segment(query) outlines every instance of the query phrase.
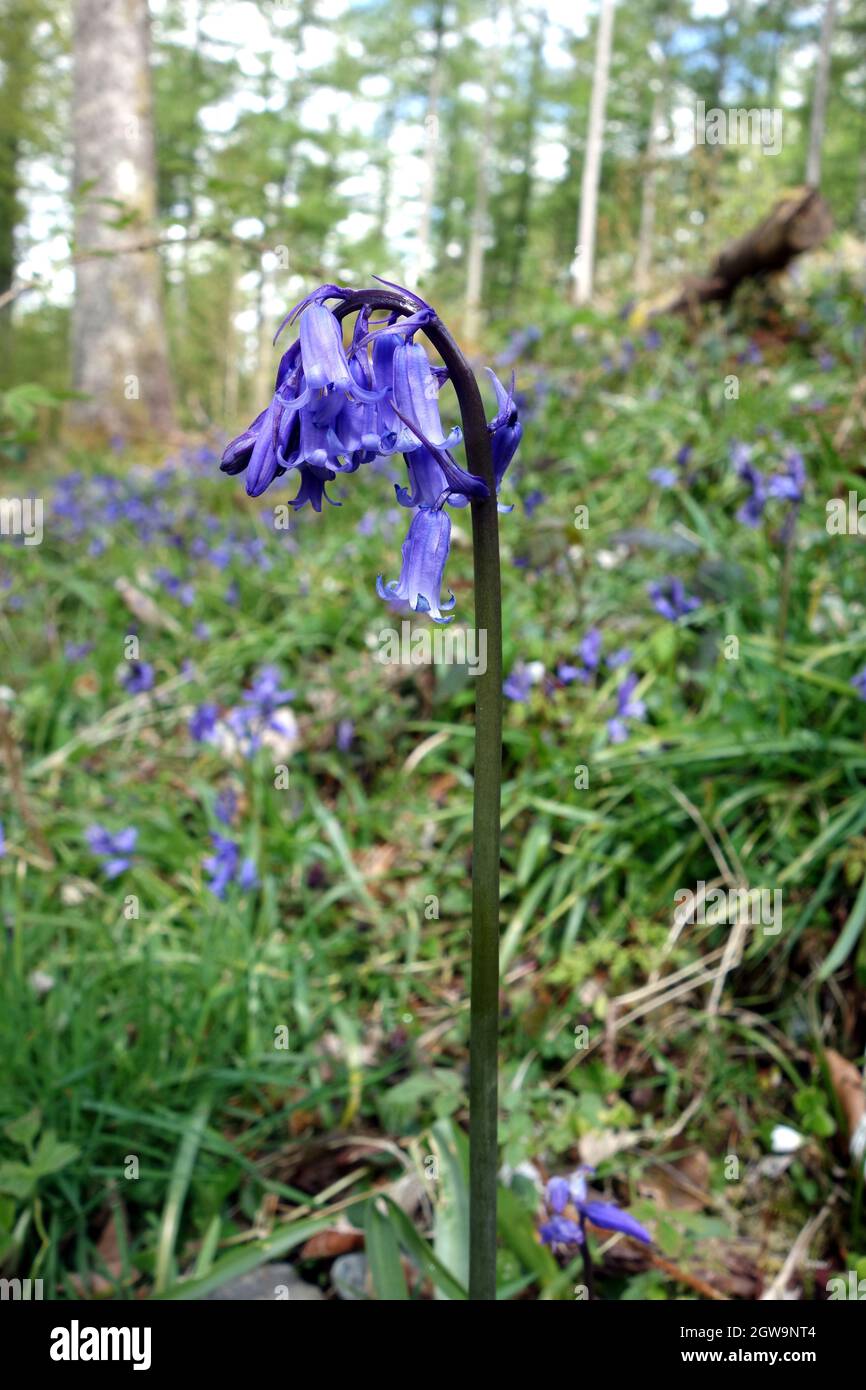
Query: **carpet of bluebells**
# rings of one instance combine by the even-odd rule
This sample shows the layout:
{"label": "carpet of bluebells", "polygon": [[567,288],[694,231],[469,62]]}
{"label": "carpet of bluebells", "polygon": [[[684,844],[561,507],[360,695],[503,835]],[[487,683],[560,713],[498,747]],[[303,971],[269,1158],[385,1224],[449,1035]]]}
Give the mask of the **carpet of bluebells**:
{"label": "carpet of bluebells", "polygon": [[[109,454],[32,455],[15,477],[22,495],[45,497],[45,537],[40,547],[0,542],[1,733],[7,770],[0,820],[2,1099],[0,1103],[0,1258],[5,1269],[45,1279],[58,1296],[197,1296],[264,1260],[285,1256],[328,1294],[340,1287],[335,1262],[366,1247],[375,1293],[460,1296],[465,1277],[467,1002],[473,678],[465,667],[381,663],[382,634],[407,616],[377,596],[376,577],[396,575],[405,520],[389,484],[404,481],[391,459],[329,489],[340,509],[290,511],[291,478],[254,502],[217,471],[227,432],[153,461],[117,442]],[[748,304],[728,322],[634,324],[561,312],[500,339],[496,371],[515,374],[525,437],[501,492],[506,676],[503,817],[500,1284],[502,1297],[571,1299],[585,1272],[579,1243],[538,1238],[545,1216],[562,1225],[567,1190],[626,1207],[652,1244],[592,1229],[595,1293],[606,1298],[755,1297],[773,1281],[802,1226],[828,1205],[799,1296],[822,1297],[827,1278],[866,1257],[858,1186],[848,1165],[846,1127],[823,1050],[862,1060],[866,950],[866,623],[861,536],[828,532],[826,503],[861,488],[863,433],[851,403],[863,358],[863,287],[828,270],[792,288],[783,310]],[[717,920],[675,927],[677,893],[702,885],[780,890],[783,910],[770,931]],[[469,513],[455,514],[448,576],[458,624],[472,621]]]}

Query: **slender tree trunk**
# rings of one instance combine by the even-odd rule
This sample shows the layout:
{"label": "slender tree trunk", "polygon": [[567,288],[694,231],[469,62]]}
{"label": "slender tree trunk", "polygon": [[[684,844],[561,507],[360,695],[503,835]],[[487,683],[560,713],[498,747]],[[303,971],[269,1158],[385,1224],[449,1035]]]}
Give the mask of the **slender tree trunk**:
{"label": "slender tree trunk", "polygon": [[815,79],[806,172],[806,184],[816,188],[820,187],[822,151],[825,130],[831,50],[835,20],[836,0],[826,0],[822,23],[819,51]]}
{"label": "slender tree trunk", "polygon": [[646,292],[649,283],[653,252],[658,174],[658,154],[659,148],[658,131],[663,117],[665,92],[663,83],[657,78],[654,94],[646,150],[646,167],[642,184],[640,220],[634,271],[634,289],[641,294]]}
{"label": "slender tree trunk", "polygon": [[601,0],[593,79],[582,181],[577,243],[573,268],[573,298],[576,305],[585,304],[592,298],[593,287],[597,207],[603,149],[605,112],[611,55],[615,0]]}
{"label": "slender tree trunk", "polygon": [[532,12],[533,27],[530,49],[529,74],[525,115],[522,124],[521,172],[519,178],[513,232],[511,239],[511,258],[509,280],[509,293],[515,296],[520,286],[524,253],[527,241],[533,194],[533,169],[540,98],[540,91],[543,75],[543,51],[546,14],[540,9]]}
{"label": "slender tree trunk", "polygon": [[76,251],[97,253],[76,265],[76,290],[72,321],[74,386],[88,397],[74,408],[78,420],[104,432],[139,436],[172,428],[172,396],[163,313],[160,266],[156,251],[130,252],[123,249],[154,225],[156,214],[155,161],[149,58],[149,18],[146,0],[76,0],[73,47],[73,126],[75,153]]}
{"label": "slender tree trunk", "polygon": [[422,189],[415,272],[416,284],[422,284],[433,269],[432,238],[432,216],[435,199],[439,152],[439,109],[443,78],[443,45],[445,30],[445,0],[440,0],[434,23],[435,45],[428,88],[425,128],[424,176]]}
{"label": "slender tree trunk", "polygon": [[477,155],[474,205],[472,213],[468,254],[465,305],[465,334],[470,347],[477,345],[482,323],[482,305],[485,239],[487,235],[490,184],[489,171],[493,140],[495,89],[498,67],[495,57],[490,60],[485,72],[484,88],[485,92],[481,145]]}

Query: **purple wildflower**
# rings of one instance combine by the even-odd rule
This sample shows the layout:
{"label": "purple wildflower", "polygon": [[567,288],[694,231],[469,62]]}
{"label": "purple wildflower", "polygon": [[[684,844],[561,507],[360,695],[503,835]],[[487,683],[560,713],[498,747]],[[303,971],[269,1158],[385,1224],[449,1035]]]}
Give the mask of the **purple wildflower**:
{"label": "purple wildflower", "polygon": [[219,711],[216,705],[209,703],[205,703],[197,707],[190,719],[188,727],[191,737],[197,742],[204,742],[209,741],[215,731]]}
{"label": "purple wildflower", "polygon": [[[614,1204],[592,1200],[588,1197],[585,1173],[593,1171],[582,1166],[567,1179],[559,1177],[551,1179],[547,1186],[545,1197],[549,1218],[540,1228],[541,1241],[554,1247],[567,1247],[582,1244],[585,1239],[585,1228],[587,1221],[604,1230],[616,1231],[647,1244],[651,1244],[651,1237],[635,1218]],[[576,1219],[563,1214],[570,1209],[574,1212]]]}
{"label": "purple wildflower", "polygon": [[678,482],[679,476],[676,470],[665,467],[661,467],[650,470],[649,475],[649,479],[665,490],[671,488]]}
{"label": "purple wildflower", "polygon": [[[369,309],[358,312],[350,347],[344,347],[342,326],[325,301],[347,299],[354,291],[335,285],[323,285],[295,306],[282,325],[300,319],[299,336],[280,360],[271,404],[225,449],[220,468],[231,475],[246,472],[247,492],[259,497],[279,476],[296,469],[300,484],[291,505],[297,510],[308,504],[320,512],[324,501],[339,505],[326,488],[336,477],[403,452],[410,485],[397,487],[398,502],[418,509],[404,544],[401,578],[386,585],[377,580],[378,593],[387,601],[400,600],[442,622],[440,591],[450,540],[450,523],[443,506],[461,507],[488,494],[484,481],[458,465],[451,452],[463,441],[460,428],[444,429],[437,400],[440,385],[449,378],[446,368],[432,366],[424,349],[413,336],[436,317],[432,308],[417,297],[402,290],[416,307],[413,312],[371,324]],[[498,412],[489,423],[497,491],[522,434],[512,387],[509,392],[494,378]]]}
{"label": "purple wildflower", "polygon": [[137,843],[138,831],[132,826],[113,833],[101,825],[93,824],[86,829],[85,836],[89,847],[94,856],[104,861],[102,865],[103,872],[108,879],[113,879],[130,868],[132,861],[131,857]]}
{"label": "purple wildflower", "polygon": [[244,892],[255,887],[258,881],[254,861],[248,858],[241,860],[238,843],[214,832],[211,837],[215,853],[204,858],[203,867],[210,876],[209,887],[217,898],[223,899],[230,884],[235,881]]}
{"label": "purple wildflower", "polygon": [[134,695],[148,691],[153,687],[155,677],[153,665],[147,662],[131,661],[119,680],[129,695]]}
{"label": "purple wildflower", "polygon": [[354,738],[355,726],[353,721],[349,719],[343,719],[338,722],[336,730],[336,746],[340,752],[348,752],[351,747]]}
{"label": "purple wildflower", "polygon": [[805,465],[802,454],[796,450],[792,449],[787,451],[784,458],[785,472],[770,476],[767,483],[767,493],[770,497],[795,503],[801,502],[804,495],[806,479]]}
{"label": "purple wildflower", "polygon": [[442,616],[456,603],[452,594],[446,604],[440,601],[442,578],[450,547],[451,522],[446,512],[440,509],[421,507],[415,514],[402,547],[403,562],[400,577],[385,584],[380,575],[377,579],[377,592],[385,600],[396,599],[407,602],[412,610],[429,613],[435,623],[448,623],[452,618]]}
{"label": "purple wildflower", "polygon": [[653,607],[657,613],[668,621],[675,622],[700,606],[700,600],[696,597],[687,595],[683,583],[680,579],[669,576],[658,582],[651,582],[646,587]]}
{"label": "purple wildflower", "polygon": [[83,659],[93,651],[95,643],[86,641],[81,643],[76,643],[69,641],[64,645],[64,653],[65,659],[71,663],[75,663]]}
{"label": "purple wildflower", "polygon": [[607,722],[608,737],[612,743],[621,743],[627,739],[629,730],[625,721],[629,719],[644,720],[646,713],[645,703],[639,699],[633,699],[633,693],[640,679],[635,673],[628,673],[617,690],[617,706],[616,715]]}
{"label": "purple wildflower", "polygon": [[503,683],[503,692],[507,698],[515,702],[524,703],[528,701],[532,687],[536,683],[537,675],[533,664],[528,665],[519,660]]}
{"label": "purple wildflower", "polygon": [[850,682],[862,700],[866,701],[866,666],[861,671],[851,678]]}

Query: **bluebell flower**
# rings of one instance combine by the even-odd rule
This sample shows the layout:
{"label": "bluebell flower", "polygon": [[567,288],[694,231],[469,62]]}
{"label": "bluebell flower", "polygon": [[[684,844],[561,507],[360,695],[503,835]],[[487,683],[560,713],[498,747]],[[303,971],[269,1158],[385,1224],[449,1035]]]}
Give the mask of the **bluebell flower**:
{"label": "bluebell flower", "polygon": [[806,479],[805,465],[802,454],[798,450],[790,449],[784,457],[785,471],[778,474],[771,475],[767,482],[767,494],[776,499],[798,503],[802,501],[804,495]]}
{"label": "bluebell flower", "polygon": [[265,666],[256,674],[250,687],[242,693],[242,705],[230,711],[227,717],[227,723],[238,739],[245,743],[247,756],[252,756],[261,745],[263,735],[269,730],[290,738],[294,736],[296,728],[293,716],[282,714],[283,709],[295,696],[294,690],[281,688],[281,678],[276,667]]}
{"label": "bluebell flower", "polygon": [[137,843],[138,831],[133,827],[127,827],[117,832],[111,833],[101,825],[93,824],[86,829],[85,838],[92,853],[103,861],[102,868],[106,878],[113,879],[130,868],[132,861],[131,857]]}
{"label": "bluebell flower", "polygon": [[513,701],[521,703],[527,702],[532,688],[538,681],[543,671],[543,667],[538,663],[525,663],[519,660],[503,683],[503,693]]}
{"label": "bluebell flower", "polygon": [[607,723],[608,737],[612,743],[620,743],[626,740],[629,732],[626,720],[631,719],[644,720],[646,713],[646,707],[643,700],[633,698],[633,693],[640,679],[635,673],[628,673],[617,689],[617,712]]}
{"label": "bluebell flower", "polygon": [[153,687],[155,678],[154,667],[149,662],[131,661],[119,680],[128,694],[133,695],[148,691]]}
{"label": "bluebell flower", "polygon": [[216,727],[219,711],[216,705],[209,703],[204,703],[195,710],[188,724],[189,733],[196,742],[207,742],[212,736]]}
{"label": "bluebell flower", "polygon": [[93,651],[95,643],[86,641],[81,643],[76,643],[69,641],[64,645],[64,655],[66,660],[72,663],[78,662],[83,659]]}
{"label": "bluebell flower", "polygon": [[678,473],[673,469],[665,467],[661,467],[650,470],[649,475],[649,479],[664,489],[669,489],[676,485],[679,479]]}
{"label": "bluebell flower", "polygon": [[[327,491],[328,483],[367,464],[376,468],[397,453],[403,453],[409,486],[395,485],[399,504],[416,509],[403,550],[403,574],[386,587],[379,578],[376,589],[388,601],[402,598],[404,588],[411,606],[442,621],[439,593],[450,540],[450,523],[443,507],[463,507],[488,495],[486,482],[459,466],[451,452],[463,442],[460,428],[444,429],[438,406],[439,387],[449,378],[446,368],[432,365],[424,348],[413,340],[416,333],[436,318],[432,308],[413,294],[414,312],[375,323],[366,307],[357,314],[350,346],[344,347],[342,326],[326,304],[329,299],[347,299],[354,291],[335,285],[324,285],[295,305],[279,328],[299,320],[299,336],[280,359],[272,400],[247,429],[225,448],[220,468],[231,475],[246,472],[246,492],[258,497],[278,478],[294,470],[299,474],[298,490],[290,504],[297,510],[307,505],[320,512],[324,502],[340,505]],[[514,396],[494,378],[498,411],[489,424],[497,490],[520,442],[521,428]]]}
{"label": "bluebell flower", "polygon": [[669,576],[658,582],[651,582],[646,587],[653,607],[657,613],[668,621],[675,622],[700,606],[700,600],[696,597],[687,595],[683,583],[680,579]]}
{"label": "bluebell flower", "polygon": [[866,666],[861,671],[851,678],[850,682],[862,700],[866,701]]}
{"label": "bluebell flower", "polygon": [[589,1199],[585,1174],[593,1170],[581,1167],[567,1179],[559,1177],[551,1179],[547,1186],[545,1200],[549,1215],[547,1220],[540,1228],[541,1241],[554,1247],[568,1247],[580,1245],[585,1239],[585,1225],[589,1222],[600,1229],[619,1232],[646,1244],[652,1244],[652,1238],[642,1225],[631,1215],[614,1204]]}
{"label": "bluebell flower", "polygon": [[6,849],[6,845],[4,828],[2,820],[0,823],[0,859],[5,858]]}
{"label": "bluebell flower", "polygon": [[242,891],[248,891],[259,885],[255,863],[251,858],[241,859],[239,846],[236,842],[214,832],[211,837],[215,853],[204,858],[203,867],[210,878],[209,888],[217,898],[223,899],[230,884],[235,882]]}
{"label": "bluebell flower", "polygon": [[492,380],[497,402],[497,413],[488,425],[492,438],[493,465],[497,493],[505,473],[515,454],[522,438],[522,429],[514,399],[514,377],[508,392],[490,368],[488,373]]}
{"label": "bluebell flower", "polygon": [[598,669],[601,659],[602,637],[601,631],[596,627],[591,627],[582,638],[577,649],[583,665],[576,669],[576,678],[584,684],[588,683]]}
{"label": "bluebell flower", "polygon": [[214,805],[214,811],[216,816],[224,825],[229,826],[233,823],[237,808],[237,797],[234,791],[229,787],[224,787],[217,795]]}
{"label": "bluebell flower", "polygon": [[451,617],[443,617],[443,612],[453,608],[455,601],[452,594],[444,604],[440,599],[442,578],[450,547],[451,521],[444,509],[419,508],[414,517],[402,547],[403,562],[399,579],[384,584],[381,575],[377,579],[377,590],[382,598],[389,600],[397,599],[408,603],[412,611],[427,612],[436,623],[451,622]]}
{"label": "bluebell flower", "polygon": [[628,664],[631,659],[633,654],[630,648],[625,647],[618,649],[609,655],[606,660],[607,666],[611,669],[617,669],[622,666]]}
{"label": "bluebell flower", "polygon": [[568,684],[578,679],[581,679],[584,674],[583,668],[572,665],[573,664],[563,662],[558,665],[556,674],[558,679],[564,684]]}
{"label": "bluebell flower", "polygon": [[545,494],[538,489],[532,489],[523,500],[523,503],[527,516],[531,517],[535,511],[546,499]]}
{"label": "bluebell flower", "polygon": [[339,751],[344,752],[348,752],[354,739],[355,726],[353,721],[349,719],[343,719],[338,722],[336,730],[336,744]]}

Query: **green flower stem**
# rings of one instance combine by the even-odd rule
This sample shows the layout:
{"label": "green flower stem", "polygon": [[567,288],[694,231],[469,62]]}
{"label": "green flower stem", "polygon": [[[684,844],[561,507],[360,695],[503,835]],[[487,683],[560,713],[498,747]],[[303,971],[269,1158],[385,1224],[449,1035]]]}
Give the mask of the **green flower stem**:
{"label": "green flower stem", "polygon": [[[487,664],[485,674],[475,677],[476,716],[473,828],[470,1047],[470,1300],[494,1302],[496,1295],[496,1203],[498,1156],[497,1132],[500,820],[502,720],[502,630],[498,516],[491,443],[482,399],[474,373],[446,327],[435,317],[422,330],[448,369],[460,406],[469,470],[488,484],[488,498],[471,503],[473,539],[476,631],[486,633]],[[410,316],[419,306],[398,293],[381,289],[355,293],[335,310],[339,320],[364,306]]]}

